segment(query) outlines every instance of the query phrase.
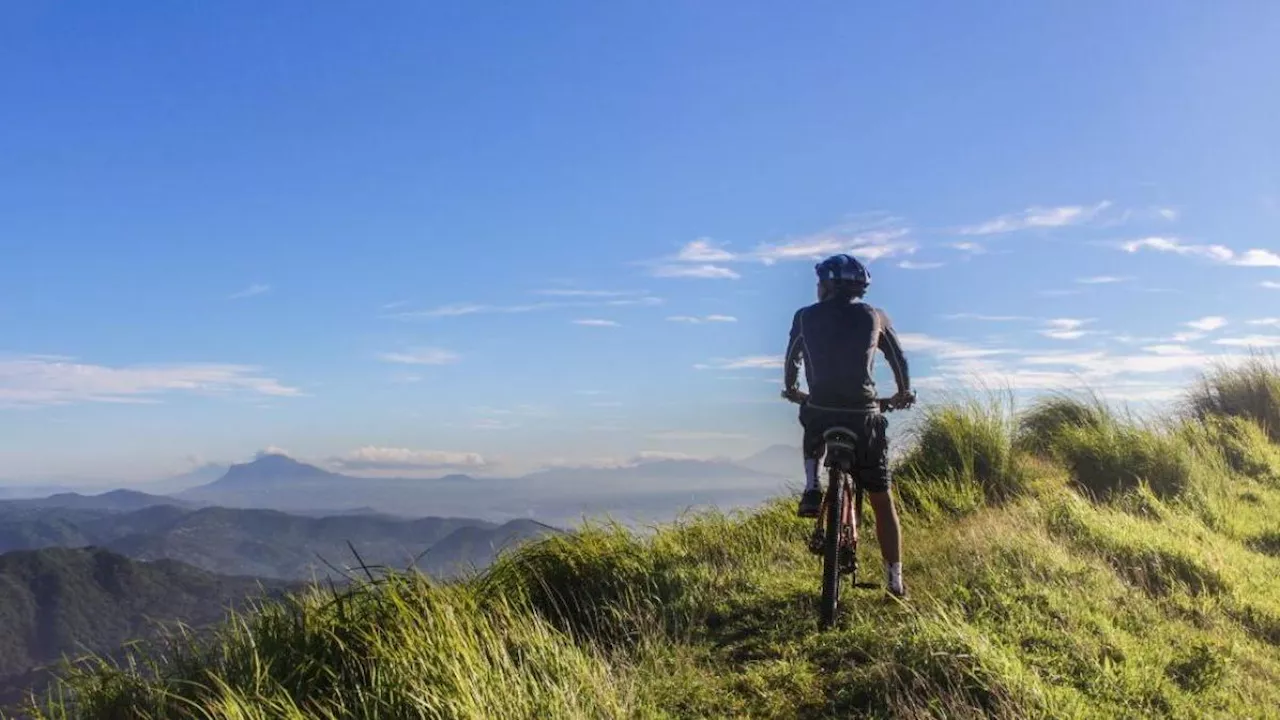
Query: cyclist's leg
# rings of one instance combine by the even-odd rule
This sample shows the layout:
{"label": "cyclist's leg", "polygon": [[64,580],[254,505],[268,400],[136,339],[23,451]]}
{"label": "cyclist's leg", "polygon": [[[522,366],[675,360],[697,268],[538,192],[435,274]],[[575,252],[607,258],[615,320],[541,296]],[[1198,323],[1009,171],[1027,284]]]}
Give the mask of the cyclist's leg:
{"label": "cyclist's leg", "polygon": [[803,447],[805,486],[799,506],[798,513],[800,517],[816,517],[821,507],[822,491],[818,475],[819,461],[825,450],[823,433],[828,426],[824,425],[823,413],[804,406],[800,412],[800,422],[804,428]]}
{"label": "cyclist's leg", "polygon": [[886,435],[887,421],[881,414],[867,418],[864,450],[860,465],[859,482],[867,492],[876,520],[876,532],[886,570],[887,581],[890,591],[898,595],[906,594],[901,574],[902,546],[900,524],[895,505],[889,490],[891,480],[888,465],[888,449]]}

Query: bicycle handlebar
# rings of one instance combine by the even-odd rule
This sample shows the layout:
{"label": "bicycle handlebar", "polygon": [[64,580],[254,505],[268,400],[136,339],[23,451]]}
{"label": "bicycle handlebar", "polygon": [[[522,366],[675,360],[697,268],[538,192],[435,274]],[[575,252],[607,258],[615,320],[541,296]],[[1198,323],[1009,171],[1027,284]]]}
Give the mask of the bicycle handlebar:
{"label": "bicycle handlebar", "polygon": [[[894,398],[876,398],[875,401],[878,405],[881,412],[888,412],[899,409],[905,409],[915,402],[915,394],[913,391],[909,402],[903,403]],[[808,394],[802,391],[798,390],[791,394],[787,393],[785,390],[781,393],[783,398],[798,405],[802,405],[807,402],[809,398]]]}

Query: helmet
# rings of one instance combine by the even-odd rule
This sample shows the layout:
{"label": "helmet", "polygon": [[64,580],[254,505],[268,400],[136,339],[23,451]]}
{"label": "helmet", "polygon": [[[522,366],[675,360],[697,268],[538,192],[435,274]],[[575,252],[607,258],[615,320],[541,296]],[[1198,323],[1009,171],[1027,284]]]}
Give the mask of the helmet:
{"label": "helmet", "polygon": [[830,257],[815,266],[816,273],[820,282],[829,282],[834,284],[862,286],[864,288],[871,284],[871,276],[869,270],[855,258],[847,254],[838,254]]}

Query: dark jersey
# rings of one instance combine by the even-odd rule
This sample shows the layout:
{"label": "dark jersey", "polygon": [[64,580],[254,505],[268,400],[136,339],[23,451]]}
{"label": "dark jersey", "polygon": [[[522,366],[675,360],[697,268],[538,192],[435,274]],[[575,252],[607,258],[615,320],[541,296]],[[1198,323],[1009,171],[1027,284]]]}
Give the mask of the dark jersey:
{"label": "dark jersey", "polygon": [[794,315],[785,362],[785,388],[797,388],[799,368],[803,360],[811,407],[875,411],[877,393],[874,378],[875,355],[877,348],[884,353],[900,389],[910,389],[907,363],[888,316],[884,311],[862,302],[835,298],[802,308]]}

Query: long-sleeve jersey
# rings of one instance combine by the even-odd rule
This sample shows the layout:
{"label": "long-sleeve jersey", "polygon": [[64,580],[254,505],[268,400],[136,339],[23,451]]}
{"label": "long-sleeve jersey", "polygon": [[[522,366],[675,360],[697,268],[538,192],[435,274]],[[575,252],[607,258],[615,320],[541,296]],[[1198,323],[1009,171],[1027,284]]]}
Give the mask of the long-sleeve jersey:
{"label": "long-sleeve jersey", "polygon": [[797,388],[799,367],[803,361],[811,406],[825,408],[873,411],[877,409],[874,367],[876,350],[883,352],[893,372],[899,390],[909,390],[910,384],[907,362],[888,316],[884,311],[863,302],[844,299],[830,299],[802,308],[794,315],[784,366],[784,384],[787,389]]}

